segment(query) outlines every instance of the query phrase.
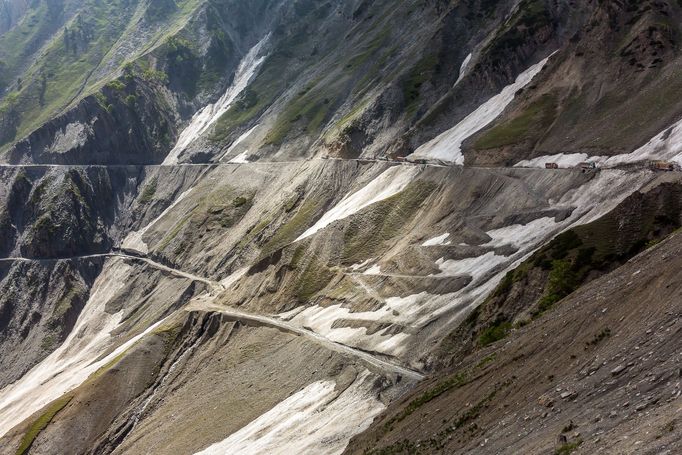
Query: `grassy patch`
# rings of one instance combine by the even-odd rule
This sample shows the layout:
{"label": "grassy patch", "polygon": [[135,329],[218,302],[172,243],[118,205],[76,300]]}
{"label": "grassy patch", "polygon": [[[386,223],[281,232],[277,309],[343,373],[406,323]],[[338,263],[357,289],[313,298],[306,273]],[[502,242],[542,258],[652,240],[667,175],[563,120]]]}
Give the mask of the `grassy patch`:
{"label": "grassy patch", "polygon": [[17,450],[15,455],[24,455],[28,452],[35,439],[49,424],[57,413],[63,409],[72,399],[72,395],[66,395],[52,402],[45,410],[29,427],[26,433],[25,433]]}
{"label": "grassy patch", "polygon": [[[3,135],[1,145],[6,145],[25,136],[80,98],[95,93],[105,80],[112,78],[124,65],[112,48],[120,40],[126,40],[128,35],[138,30],[138,23],[133,19],[138,8],[127,0],[113,0],[105,2],[98,0],[85,0],[73,18],[64,24],[58,20],[63,14],[61,2],[42,1],[34,2],[37,6],[30,10],[26,20],[9,32],[0,37],[0,59],[7,74],[14,74],[13,79],[20,76],[21,82],[17,87],[18,109],[16,113],[19,120],[17,128],[12,135]],[[140,48],[142,53],[147,52],[167,34],[177,33],[183,23],[198,4],[199,0],[175,0],[165,20],[168,26],[156,31]],[[101,77],[95,72],[96,68],[113,62],[111,71]],[[39,49],[42,49],[28,68],[23,67],[27,58]],[[158,81],[166,78],[162,75],[152,70],[144,75]],[[0,104],[0,112],[7,103],[6,98]],[[131,55],[130,60],[136,60],[140,55]],[[110,88],[121,89],[120,85],[116,84]],[[154,9],[155,1],[148,6]]]}
{"label": "grassy patch", "polygon": [[276,145],[281,144],[289,132],[295,125],[300,124],[304,125],[306,131],[309,135],[313,135],[319,131],[324,120],[328,117],[332,103],[332,100],[328,97],[329,93],[329,87],[321,88],[313,88],[317,85],[317,81],[313,81],[310,85],[303,90],[295,99],[290,102],[278,116],[275,124],[268,133],[265,139],[265,144],[271,144]]}
{"label": "grassy patch", "polygon": [[140,203],[146,204],[152,201],[156,192],[158,179],[155,177],[145,186],[141,195],[140,199]]}
{"label": "grassy patch", "polygon": [[490,129],[480,136],[473,146],[477,149],[487,149],[501,147],[508,145],[520,143],[532,138],[532,132],[541,132],[547,129],[552,123],[554,119],[557,105],[556,99],[553,95],[545,94],[527,108],[517,116]]}
{"label": "grassy patch", "polygon": [[577,440],[579,441],[564,444],[556,449],[555,451],[555,455],[568,455],[572,453],[582,444],[582,440]]}
{"label": "grassy patch", "polygon": [[502,27],[498,32],[496,36],[482,53],[483,55],[489,54],[493,62],[503,61],[520,46],[522,46],[543,28],[551,24],[552,19],[549,11],[543,0],[522,0],[519,4],[514,14]]}
{"label": "grassy patch", "polygon": [[570,262],[566,260],[556,260],[552,262],[552,268],[550,272],[544,296],[540,300],[538,304],[537,309],[532,313],[535,318],[548,310],[557,302],[567,296],[578,287],[579,282]]}
{"label": "grassy patch", "polygon": [[304,270],[298,278],[296,292],[296,296],[301,303],[309,302],[317,293],[326,287],[334,276],[334,273],[324,264],[314,258],[308,264]]}
{"label": "grassy patch", "polygon": [[421,92],[421,86],[431,78],[436,70],[438,63],[438,57],[432,53],[421,58],[411,70],[405,79],[402,83],[403,96],[405,101],[406,111],[410,114],[416,111]]}
{"label": "grassy patch", "polygon": [[506,337],[512,328],[512,324],[510,322],[498,319],[494,322],[482,332],[478,339],[479,346],[484,347],[489,345]]}
{"label": "grassy patch", "polygon": [[405,190],[383,201],[377,203],[365,210],[363,217],[353,217],[344,233],[344,246],[342,259],[343,263],[350,264],[362,262],[367,258],[379,256],[388,241],[400,235],[404,227],[411,222],[417,214],[419,208],[435,189],[436,185],[430,182],[422,181],[414,181]]}
{"label": "grassy patch", "polygon": [[494,353],[489,355],[482,359],[480,360],[476,366],[478,368],[483,368],[490,363],[492,363],[495,359],[497,355],[498,354]]}
{"label": "grassy patch", "polygon": [[411,401],[401,412],[385,423],[385,427],[390,428],[393,424],[403,420],[424,405],[443,394],[449,391],[460,387],[464,385],[468,382],[467,377],[464,373],[459,373],[443,380],[438,383],[430,389],[427,390]]}
{"label": "grassy patch", "polygon": [[312,198],[305,201],[300,207],[293,217],[280,227],[270,239],[263,247],[263,251],[262,255],[267,255],[276,250],[292,242],[310,226],[315,215],[324,204],[319,198]]}
{"label": "grassy patch", "polygon": [[181,230],[189,221],[191,217],[190,214],[183,219],[175,224],[171,231],[166,235],[155,249],[155,250],[159,251],[163,251],[175,238]]}
{"label": "grassy patch", "polygon": [[246,234],[238,243],[239,248],[243,248],[250,244],[257,237],[268,227],[269,227],[273,220],[273,216],[269,215],[260,220],[259,223],[252,227]]}

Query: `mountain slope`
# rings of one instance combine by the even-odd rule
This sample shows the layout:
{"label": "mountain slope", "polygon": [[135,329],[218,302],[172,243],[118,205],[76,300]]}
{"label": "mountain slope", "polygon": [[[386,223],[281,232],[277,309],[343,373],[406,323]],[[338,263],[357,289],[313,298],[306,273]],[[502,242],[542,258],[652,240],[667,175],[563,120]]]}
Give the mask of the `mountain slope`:
{"label": "mountain slope", "polygon": [[[682,202],[679,172],[655,171],[648,160],[682,161],[680,114],[677,98],[680,4],[666,1],[432,0],[308,0],[20,1],[2,2],[0,32],[0,141],[3,153],[0,173],[0,453],[437,453],[656,452],[678,449],[676,262]],[[590,159],[595,169],[576,166]]]}

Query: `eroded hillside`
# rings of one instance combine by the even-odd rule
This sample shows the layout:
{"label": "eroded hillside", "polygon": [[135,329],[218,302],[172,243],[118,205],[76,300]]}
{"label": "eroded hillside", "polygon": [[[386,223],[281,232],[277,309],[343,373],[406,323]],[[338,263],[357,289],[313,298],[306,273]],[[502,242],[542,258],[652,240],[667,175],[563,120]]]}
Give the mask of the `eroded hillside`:
{"label": "eroded hillside", "polygon": [[[92,2],[88,0],[10,2],[0,4],[0,278],[0,453],[207,453],[571,453],[675,453],[680,443],[676,412],[679,407],[676,250],[682,218],[681,174],[652,170],[650,159],[682,164],[682,139],[678,98],[680,5],[674,2],[417,0],[412,1],[230,0]],[[589,159],[597,168],[575,166]]]}

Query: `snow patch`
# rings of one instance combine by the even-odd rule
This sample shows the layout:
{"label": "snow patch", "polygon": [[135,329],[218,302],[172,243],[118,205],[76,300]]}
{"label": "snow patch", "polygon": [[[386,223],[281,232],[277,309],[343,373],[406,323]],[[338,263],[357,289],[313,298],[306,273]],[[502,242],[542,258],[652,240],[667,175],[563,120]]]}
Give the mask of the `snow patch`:
{"label": "snow patch", "polygon": [[124,311],[111,315],[106,312],[106,304],[127,282],[132,268],[121,260],[114,260],[107,263],[93,286],[90,297],[71,332],[63,344],[16,382],[0,390],[0,437],[41,408],[79,386],[92,374],[105,365],[159,325],[162,321],[158,322],[120,346],[100,360],[95,361],[109,350],[112,344],[111,332],[117,328],[121,322]]}
{"label": "snow patch", "polygon": [[317,381],[302,389],[223,441],[215,444],[200,452],[201,455],[245,454],[261,454],[284,455],[300,453],[339,454],[343,452],[351,437],[365,430],[376,415],[386,407],[376,398],[373,388],[375,377],[365,369],[347,389],[338,392],[334,381]]}
{"label": "snow patch", "polygon": [[269,33],[247,53],[240,63],[235,73],[233,83],[215,104],[209,104],[194,115],[190,123],[181,133],[176,144],[164,161],[163,165],[177,165],[180,154],[195,140],[208,130],[230,107],[234,101],[248,85],[266,58],[266,56],[259,56],[260,52],[270,37]]}
{"label": "snow patch", "polygon": [[170,205],[158,216],[139,231],[131,231],[122,242],[121,247],[124,249],[135,251],[144,254],[148,254],[148,246],[142,239],[143,235],[161,219],[165,216],[185,198],[195,188],[190,188],[185,191]]}
{"label": "snow patch", "polygon": [[371,258],[366,260],[361,263],[354,264],[350,266],[350,269],[353,271],[357,271],[362,268],[368,265],[373,259],[374,258]]}
{"label": "snow patch", "polygon": [[449,241],[446,242],[446,239],[451,235],[448,233],[446,233],[428,240],[423,243],[422,242],[422,246],[437,246],[450,245]]}
{"label": "snow patch", "polygon": [[459,276],[471,276],[473,280],[477,280],[482,277],[488,272],[498,265],[503,263],[508,260],[508,257],[498,255],[493,252],[488,252],[480,256],[456,260],[445,260],[443,257],[436,261],[436,265],[441,269],[441,274],[433,275],[438,277]]}
{"label": "snow patch", "polygon": [[576,167],[579,163],[589,161],[590,159],[589,155],[585,153],[577,153],[569,154],[559,153],[561,154],[550,155],[546,155],[532,159],[521,161],[514,165],[514,167],[545,168],[545,163],[557,163],[560,168],[571,168]]}
{"label": "snow patch", "polygon": [[521,161],[514,166],[519,167],[544,167],[545,162],[556,162],[561,167],[575,167],[579,162],[592,161],[603,167],[608,167],[651,160],[661,160],[673,162],[682,166],[682,119],[654,137],[642,147],[630,153],[617,155],[612,157],[602,156],[589,156],[584,153],[547,155],[529,160]]}
{"label": "snow patch", "polygon": [[646,160],[664,160],[674,162],[682,166],[682,119],[680,121],[660,133],[643,146],[636,150],[628,154],[619,155],[609,158],[596,160],[603,166],[612,166],[620,164],[636,162]]}
{"label": "snow patch", "polygon": [[363,272],[363,274],[368,275],[379,275],[383,272],[381,272],[381,268],[379,264],[375,264]]}
{"label": "snow patch", "polygon": [[239,280],[248,270],[248,267],[244,267],[236,271],[227,277],[220,281],[220,283],[224,288],[228,288],[233,284]]}
{"label": "snow patch", "polygon": [[[417,328],[427,323],[442,308],[447,307],[449,300],[449,295],[434,295],[423,292],[418,294],[402,297],[391,297],[384,300],[384,306],[375,311],[355,312],[339,304],[322,307],[318,305],[306,309],[297,313],[289,322],[299,327],[306,327],[332,341],[366,350],[397,356],[401,354],[410,335],[406,333],[394,333],[390,330],[381,330],[370,335],[365,327],[332,327],[337,320],[355,321],[369,323],[382,323],[395,324]],[[289,314],[280,314],[279,318],[283,318]]]}
{"label": "snow patch", "polygon": [[[256,125],[236,139],[232,145],[228,149],[221,159],[228,156],[257,129],[260,125]],[[234,163],[247,163],[246,158],[248,154],[248,150],[245,151],[228,161]]]}
{"label": "snow patch", "polygon": [[364,208],[375,203],[386,199],[404,190],[408,185],[421,170],[415,166],[393,166],[385,171],[363,188],[352,194],[347,195],[333,208],[324,214],[315,224],[295,240],[298,241],[310,236],[337,220],[341,220],[358,212]]}
{"label": "snow patch", "polygon": [[247,150],[236,156],[229,161],[230,163],[234,163],[241,164],[248,163],[247,156],[248,158],[248,150]]}
{"label": "snow patch", "polygon": [[468,73],[469,65],[471,61],[473,53],[469,53],[462,63],[460,67],[459,74],[458,78],[453,86],[453,87],[459,84],[461,81],[466,75]]}
{"label": "snow patch", "polygon": [[464,165],[464,157],[461,151],[461,144],[471,136],[485,127],[497,118],[513,100],[517,91],[527,85],[545,66],[549,58],[549,57],[534,65],[519,75],[514,83],[504,88],[500,94],[494,96],[452,128],[442,133],[432,140],[422,145],[409,156],[413,158],[438,159],[452,162],[458,165]]}
{"label": "snow patch", "polygon": [[491,237],[491,241],[482,246],[495,247],[499,247],[507,245],[511,245],[518,248],[530,247],[543,239],[550,233],[557,228],[557,224],[552,217],[544,217],[532,221],[525,225],[517,224],[508,226],[501,228],[488,231],[487,235]]}

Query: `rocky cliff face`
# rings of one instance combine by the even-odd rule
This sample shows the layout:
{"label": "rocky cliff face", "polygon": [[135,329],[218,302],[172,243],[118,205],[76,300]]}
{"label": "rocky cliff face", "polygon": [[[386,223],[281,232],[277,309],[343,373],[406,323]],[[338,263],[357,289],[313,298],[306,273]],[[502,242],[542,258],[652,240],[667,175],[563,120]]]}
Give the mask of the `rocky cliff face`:
{"label": "rocky cliff face", "polygon": [[[677,425],[678,303],[675,262],[682,207],[680,173],[651,170],[650,159],[682,164],[680,105],[676,104],[681,6],[673,2],[501,0],[440,1],[202,0],[93,2],[73,1],[0,2],[0,24],[0,453],[205,453],[596,453],[676,453],[681,440]],[[596,169],[575,167],[585,160],[598,164]]]}

